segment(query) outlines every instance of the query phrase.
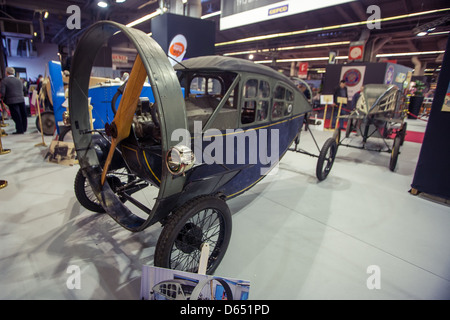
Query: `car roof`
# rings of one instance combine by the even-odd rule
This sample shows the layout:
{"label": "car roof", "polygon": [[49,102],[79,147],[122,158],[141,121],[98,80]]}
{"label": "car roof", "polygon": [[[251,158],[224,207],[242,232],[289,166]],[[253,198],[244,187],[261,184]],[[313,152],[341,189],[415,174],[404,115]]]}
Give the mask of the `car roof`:
{"label": "car roof", "polygon": [[281,73],[277,72],[269,67],[252,62],[244,59],[220,56],[202,56],[185,60],[180,63],[175,65],[175,70],[180,71],[186,69],[193,70],[213,71],[246,72],[264,75],[285,82],[295,88],[295,84],[287,77]]}

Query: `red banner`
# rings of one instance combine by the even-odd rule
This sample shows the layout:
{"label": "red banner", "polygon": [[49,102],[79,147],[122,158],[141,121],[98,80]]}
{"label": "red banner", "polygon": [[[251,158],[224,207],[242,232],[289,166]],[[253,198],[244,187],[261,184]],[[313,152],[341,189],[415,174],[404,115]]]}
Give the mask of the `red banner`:
{"label": "red banner", "polygon": [[308,62],[301,62],[299,65],[299,70],[298,74],[299,78],[304,79],[308,78],[307,77],[308,66]]}

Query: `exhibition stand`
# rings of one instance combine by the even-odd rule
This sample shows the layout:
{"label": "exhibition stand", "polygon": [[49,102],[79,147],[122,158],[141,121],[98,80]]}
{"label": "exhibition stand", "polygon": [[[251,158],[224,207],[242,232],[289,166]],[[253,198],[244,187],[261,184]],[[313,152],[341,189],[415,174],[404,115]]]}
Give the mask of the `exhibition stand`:
{"label": "exhibition stand", "polygon": [[424,193],[448,200],[450,199],[450,168],[447,161],[450,157],[450,148],[448,148],[448,141],[450,141],[450,133],[449,129],[450,117],[450,108],[449,104],[450,92],[449,88],[450,76],[450,41],[448,41],[436,90],[422,146],[413,181],[411,193],[414,194]]}

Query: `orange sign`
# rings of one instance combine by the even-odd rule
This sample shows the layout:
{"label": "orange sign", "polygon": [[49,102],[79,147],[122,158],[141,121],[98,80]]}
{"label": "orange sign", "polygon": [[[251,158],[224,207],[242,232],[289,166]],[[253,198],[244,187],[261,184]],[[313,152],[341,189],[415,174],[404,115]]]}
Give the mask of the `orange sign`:
{"label": "orange sign", "polygon": [[185,49],[184,45],[183,44],[179,42],[176,42],[172,44],[169,49],[170,53],[175,57],[178,57],[184,53]]}

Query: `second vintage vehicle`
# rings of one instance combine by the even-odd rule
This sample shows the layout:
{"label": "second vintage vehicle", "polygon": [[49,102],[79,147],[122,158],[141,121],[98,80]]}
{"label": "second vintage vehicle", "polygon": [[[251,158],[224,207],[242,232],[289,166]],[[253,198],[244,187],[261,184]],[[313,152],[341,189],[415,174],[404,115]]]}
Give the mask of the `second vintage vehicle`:
{"label": "second vintage vehicle", "polygon": [[[331,138],[326,143],[333,144],[332,140],[335,140],[334,157],[339,146],[344,146],[372,151],[391,153],[390,154],[389,170],[393,171],[395,170],[400,152],[400,148],[404,141],[407,131],[407,124],[405,120],[408,111],[405,107],[405,101],[403,93],[395,85],[379,84],[366,84],[361,92],[355,108],[348,116],[343,116],[347,121],[345,137],[341,139],[340,130],[338,127]],[[368,147],[367,140],[372,137],[379,138],[383,142],[382,146],[378,148]],[[362,144],[349,142],[350,138],[354,138],[355,136],[362,138]],[[394,141],[388,144],[388,140]],[[356,130],[356,135],[352,135]]]}

